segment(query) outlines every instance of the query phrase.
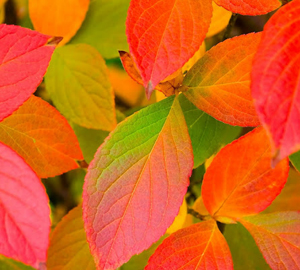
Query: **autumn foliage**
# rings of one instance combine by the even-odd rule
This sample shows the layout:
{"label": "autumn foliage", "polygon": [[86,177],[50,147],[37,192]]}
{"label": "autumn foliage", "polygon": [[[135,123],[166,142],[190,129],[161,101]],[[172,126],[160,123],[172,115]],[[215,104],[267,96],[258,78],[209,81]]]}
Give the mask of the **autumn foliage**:
{"label": "autumn foliage", "polygon": [[[10,2],[14,3],[19,19],[19,25],[0,24],[0,263],[0,269],[99,270],[229,269],[300,269],[300,137],[300,0],[285,1],[273,0],[131,0],[70,0],[66,1],[40,0],[0,1],[0,12]],[[74,209],[58,217],[59,207],[51,200],[52,192],[47,183],[71,178],[76,183],[78,175],[85,181],[76,191],[76,205],[69,205],[67,210]],[[237,14],[254,16],[267,14],[271,15],[262,32],[243,34],[227,39]],[[215,42],[210,49],[205,48],[214,37]]]}

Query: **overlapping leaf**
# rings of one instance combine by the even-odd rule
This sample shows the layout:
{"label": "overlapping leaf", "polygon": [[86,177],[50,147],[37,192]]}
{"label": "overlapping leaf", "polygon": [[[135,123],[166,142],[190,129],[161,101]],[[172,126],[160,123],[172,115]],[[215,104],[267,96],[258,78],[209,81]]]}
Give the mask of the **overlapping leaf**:
{"label": "overlapping leaf", "polygon": [[92,270],[96,269],[95,264],[90,252],[88,244],[86,240],[86,234],[84,228],[82,217],[82,211],[81,204],[68,213],[57,226],[51,235],[50,244],[48,252],[47,261],[47,269],[50,270]]}
{"label": "overlapping leaf", "polygon": [[280,7],[282,3],[281,2],[280,0],[214,0],[218,5],[222,6],[226,9],[235,13],[237,13],[245,15],[259,15],[268,13]]}
{"label": "overlapping leaf", "polygon": [[289,168],[287,159],[283,160],[273,169],[271,167],[271,149],[267,139],[267,136],[262,128],[258,128],[223,148],[215,157],[212,163],[208,168],[203,180],[202,191],[203,202],[211,215],[225,222],[227,217],[232,219],[233,221],[240,217],[258,213],[267,208],[280,192],[286,182]]}
{"label": "overlapping leaf", "polygon": [[189,0],[176,0],[166,1],[152,0],[148,1],[138,0],[132,0],[129,8],[127,20],[127,28],[126,32],[131,53],[141,74],[148,97],[159,82],[166,78],[184,65],[194,54],[200,47],[208,30],[212,14],[212,4],[210,0],[195,1]]}
{"label": "overlapping leaf", "polygon": [[111,85],[108,79],[108,72],[104,61],[95,48],[85,44],[69,45],[57,49],[53,55],[48,71],[45,78],[46,84],[46,88],[49,92],[52,99],[57,108],[70,120],[79,125],[89,128],[100,129],[110,131],[116,126],[116,118],[114,104],[114,97]]}
{"label": "overlapping leaf", "polygon": [[35,269],[30,266],[26,265],[18,261],[10,259],[1,255],[0,256],[0,268],[3,270],[33,270]]}
{"label": "overlapping leaf", "polygon": [[9,117],[0,122],[0,140],[14,149],[17,153],[23,157],[26,161],[35,171],[39,176],[44,178],[57,175],[78,167],[75,159],[83,159],[76,136],[66,120],[61,116],[57,110],[44,101],[37,97],[33,96],[28,100],[16,111]]}
{"label": "overlapping leaf", "polygon": [[63,37],[61,44],[67,43],[75,34],[80,27],[86,15],[89,6],[90,0],[47,0],[29,0],[29,11],[30,17],[35,29],[40,32],[49,35],[54,36],[58,36]]}
{"label": "overlapping leaf", "polygon": [[83,214],[87,236],[92,253],[97,263],[98,269],[114,269],[123,263],[129,260],[132,255],[139,253],[148,247],[162,236],[173,221],[178,212],[186,192],[193,164],[192,148],[184,118],[177,98],[173,96],[140,111],[121,123],[110,135],[99,149],[89,167],[85,181],[83,197]]}
{"label": "overlapping leaf", "polygon": [[0,27],[0,45],[1,49],[0,58],[0,121],[8,116],[27,100],[33,92],[34,92],[41,81],[45,73],[52,54],[54,50],[55,46],[48,44],[50,37],[18,26],[1,24]]}
{"label": "overlapping leaf", "polygon": [[217,119],[227,124],[243,126],[256,126],[260,124],[256,114],[251,95],[250,86],[250,74],[253,56],[256,51],[261,36],[260,32],[255,34],[251,34],[239,36],[220,43],[207,52],[190,70],[187,74],[183,82],[183,88],[185,96],[200,109]]}
{"label": "overlapping leaf", "polygon": [[170,270],[185,269],[183,270],[192,269],[198,270],[203,269],[217,269],[221,270],[233,269],[233,266],[230,251],[225,239],[219,230],[215,220],[208,220],[210,221],[201,222],[180,230],[170,236],[166,239],[162,243],[151,257],[145,270],[159,270],[168,269]]}
{"label": "overlapping leaf", "polygon": [[286,5],[282,8],[269,20],[264,29],[262,39],[255,56],[251,75],[252,81],[252,93],[259,118],[271,137],[274,160],[275,163],[300,149],[300,115],[299,111],[300,105],[300,86],[299,82],[300,70],[300,18],[299,14],[300,10],[300,0],[295,0]]}
{"label": "overlapping leaf", "polygon": [[251,234],[267,262],[273,270],[286,269],[300,269],[300,212],[279,212],[275,213],[255,216],[242,219],[241,222]]}
{"label": "overlapping leaf", "polygon": [[17,155],[14,151],[4,144],[0,143],[0,200],[0,253],[7,256],[31,265],[37,267],[46,260],[46,253],[48,245],[48,238],[50,230],[50,210],[48,204],[48,198],[44,188],[40,180],[37,176],[21,157]]}

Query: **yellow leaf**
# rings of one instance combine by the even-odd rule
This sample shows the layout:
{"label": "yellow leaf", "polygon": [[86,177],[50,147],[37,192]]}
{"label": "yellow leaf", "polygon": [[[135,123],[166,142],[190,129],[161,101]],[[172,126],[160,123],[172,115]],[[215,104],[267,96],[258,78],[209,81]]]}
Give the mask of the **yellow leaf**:
{"label": "yellow leaf", "polygon": [[167,229],[166,233],[169,234],[171,234],[182,228],[186,220],[187,214],[187,204],[185,198],[180,208],[179,213],[175,218],[174,221],[171,226]]}
{"label": "yellow leaf", "polygon": [[190,58],[188,62],[186,62],[186,63],[182,68],[182,72],[184,72],[190,69],[204,54],[206,50],[205,43],[206,42],[203,42],[199,49],[194,55],[194,56]]}

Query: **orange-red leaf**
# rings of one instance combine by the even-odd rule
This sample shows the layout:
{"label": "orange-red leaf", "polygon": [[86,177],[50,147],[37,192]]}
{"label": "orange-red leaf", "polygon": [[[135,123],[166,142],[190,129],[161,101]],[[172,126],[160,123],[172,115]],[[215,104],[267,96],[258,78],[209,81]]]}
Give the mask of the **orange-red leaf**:
{"label": "orange-red leaf", "polygon": [[258,128],[223,148],[215,157],[208,169],[204,177],[202,188],[202,195],[203,201],[210,214],[218,219],[224,217],[228,217],[235,220],[240,217],[258,213],[263,210],[272,203],[272,202],[280,192],[287,180],[289,167],[287,159],[282,160],[273,170],[271,167],[271,151],[265,131],[261,128]]}
{"label": "orange-red leaf", "polygon": [[245,15],[256,15],[265,14],[270,12],[280,7],[282,3],[281,2],[280,0],[213,0],[220,6],[222,6],[226,9],[233,12],[233,13],[237,13]]}
{"label": "orange-red leaf", "polygon": [[212,14],[212,5],[211,0],[203,0],[199,1],[189,0],[171,0],[167,1],[155,0],[143,1],[145,0],[132,0],[129,8],[127,20],[127,34],[130,51],[142,76],[144,86],[146,87],[147,95],[149,97],[156,86],[161,81],[183,66],[194,54],[199,48],[203,41],[208,30]]}
{"label": "orange-red leaf", "polygon": [[300,68],[300,0],[294,0],[280,9],[268,22],[265,26],[260,44],[257,53],[254,58],[253,68],[251,73],[252,81],[251,85],[253,97],[258,115],[261,121],[271,138],[273,154],[275,163],[300,149]]}
{"label": "orange-red leaf", "polygon": [[300,212],[279,212],[270,214],[260,215],[245,218],[240,221],[247,229],[251,234],[267,262],[273,270],[290,269],[300,269]]}
{"label": "orange-red leaf", "polygon": [[16,111],[10,116],[0,122],[0,140],[14,149],[17,153],[23,157],[39,176],[44,178],[54,176],[78,167],[75,159],[83,159],[79,144],[73,131],[64,117],[62,117],[56,109],[38,97],[33,96],[28,100]]}
{"label": "orange-red leaf", "polygon": [[248,126],[255,126],[259,125],[259,121],[257,117],[251,95],[250,86],[250,74],[253,57],[261,37],[260,33],[244,35],[229,39],[217,45],[205,53],[203,57],[189,70],[183,82],[184,94],[195,106],[209,114],[218,120],[231,125]]}
{"label": "orange-red leaf", "polygon": [[1,50],[0,55],[0,121],[11,114],[30,97],[42,80],[55,47],[47,44],[51,36],[46,36],[34,31],[24,28],[18,26],[1,24],[0,27],[0,46]]}
{"label": "orange-red leaf", "polygon": [[233,269],[233,266],[230,251],[225,239],[219,230],[215,221],[213,220],[209,220],[192,225],[178,231],[163,241],[163,243],[157,248],[155,252],[150,258],[145,270],[175,270],[179,269],[186,270],[192,269],[193,270],[208,269],[225,270]]}
{"label": "orange-red leaf", "polygon": [[99,269],[103,270],[116,268],[136,254],[148,248],[164,234],[173,221],[178,212],[185,195],[193,165],[193,158],[191,144],[185,120],[177,97],[173,96],[158,103],[151,105],[128,118],[119,124],[98,150],[94,159],[90,164],[85,180],[83,196],[83,215],[90,248]]}
{"label": "orange-red leaf", "polygon": [[48,240],[50,229],[50,216],[49,201],[45,189],[37,176],[21,157],[17,155],[14,151],[4,144],[0,143],[0,227],[0,253],[7,256],[31,265],[37,267],[46,260],[46,253],[48,245]]}

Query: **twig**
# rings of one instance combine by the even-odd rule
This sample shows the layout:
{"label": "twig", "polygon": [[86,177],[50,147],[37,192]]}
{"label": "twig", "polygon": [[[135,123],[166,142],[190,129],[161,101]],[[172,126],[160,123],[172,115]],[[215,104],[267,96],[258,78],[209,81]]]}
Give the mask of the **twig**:
{"label": "twig", "polygon": [[235,24],[238,16],[238,14],[234,13],[233,13],[227,26],[224,33],[222,40],[223,41],[229,38],[231,32],[233,27],[234,27]]}
{"label": "twig", "polygon": [[189,207],[187,213],[190,214],[195,217],[201,220],[206,220],[207,216],[206,215],[202,215],[194,210],[190,208]]}

